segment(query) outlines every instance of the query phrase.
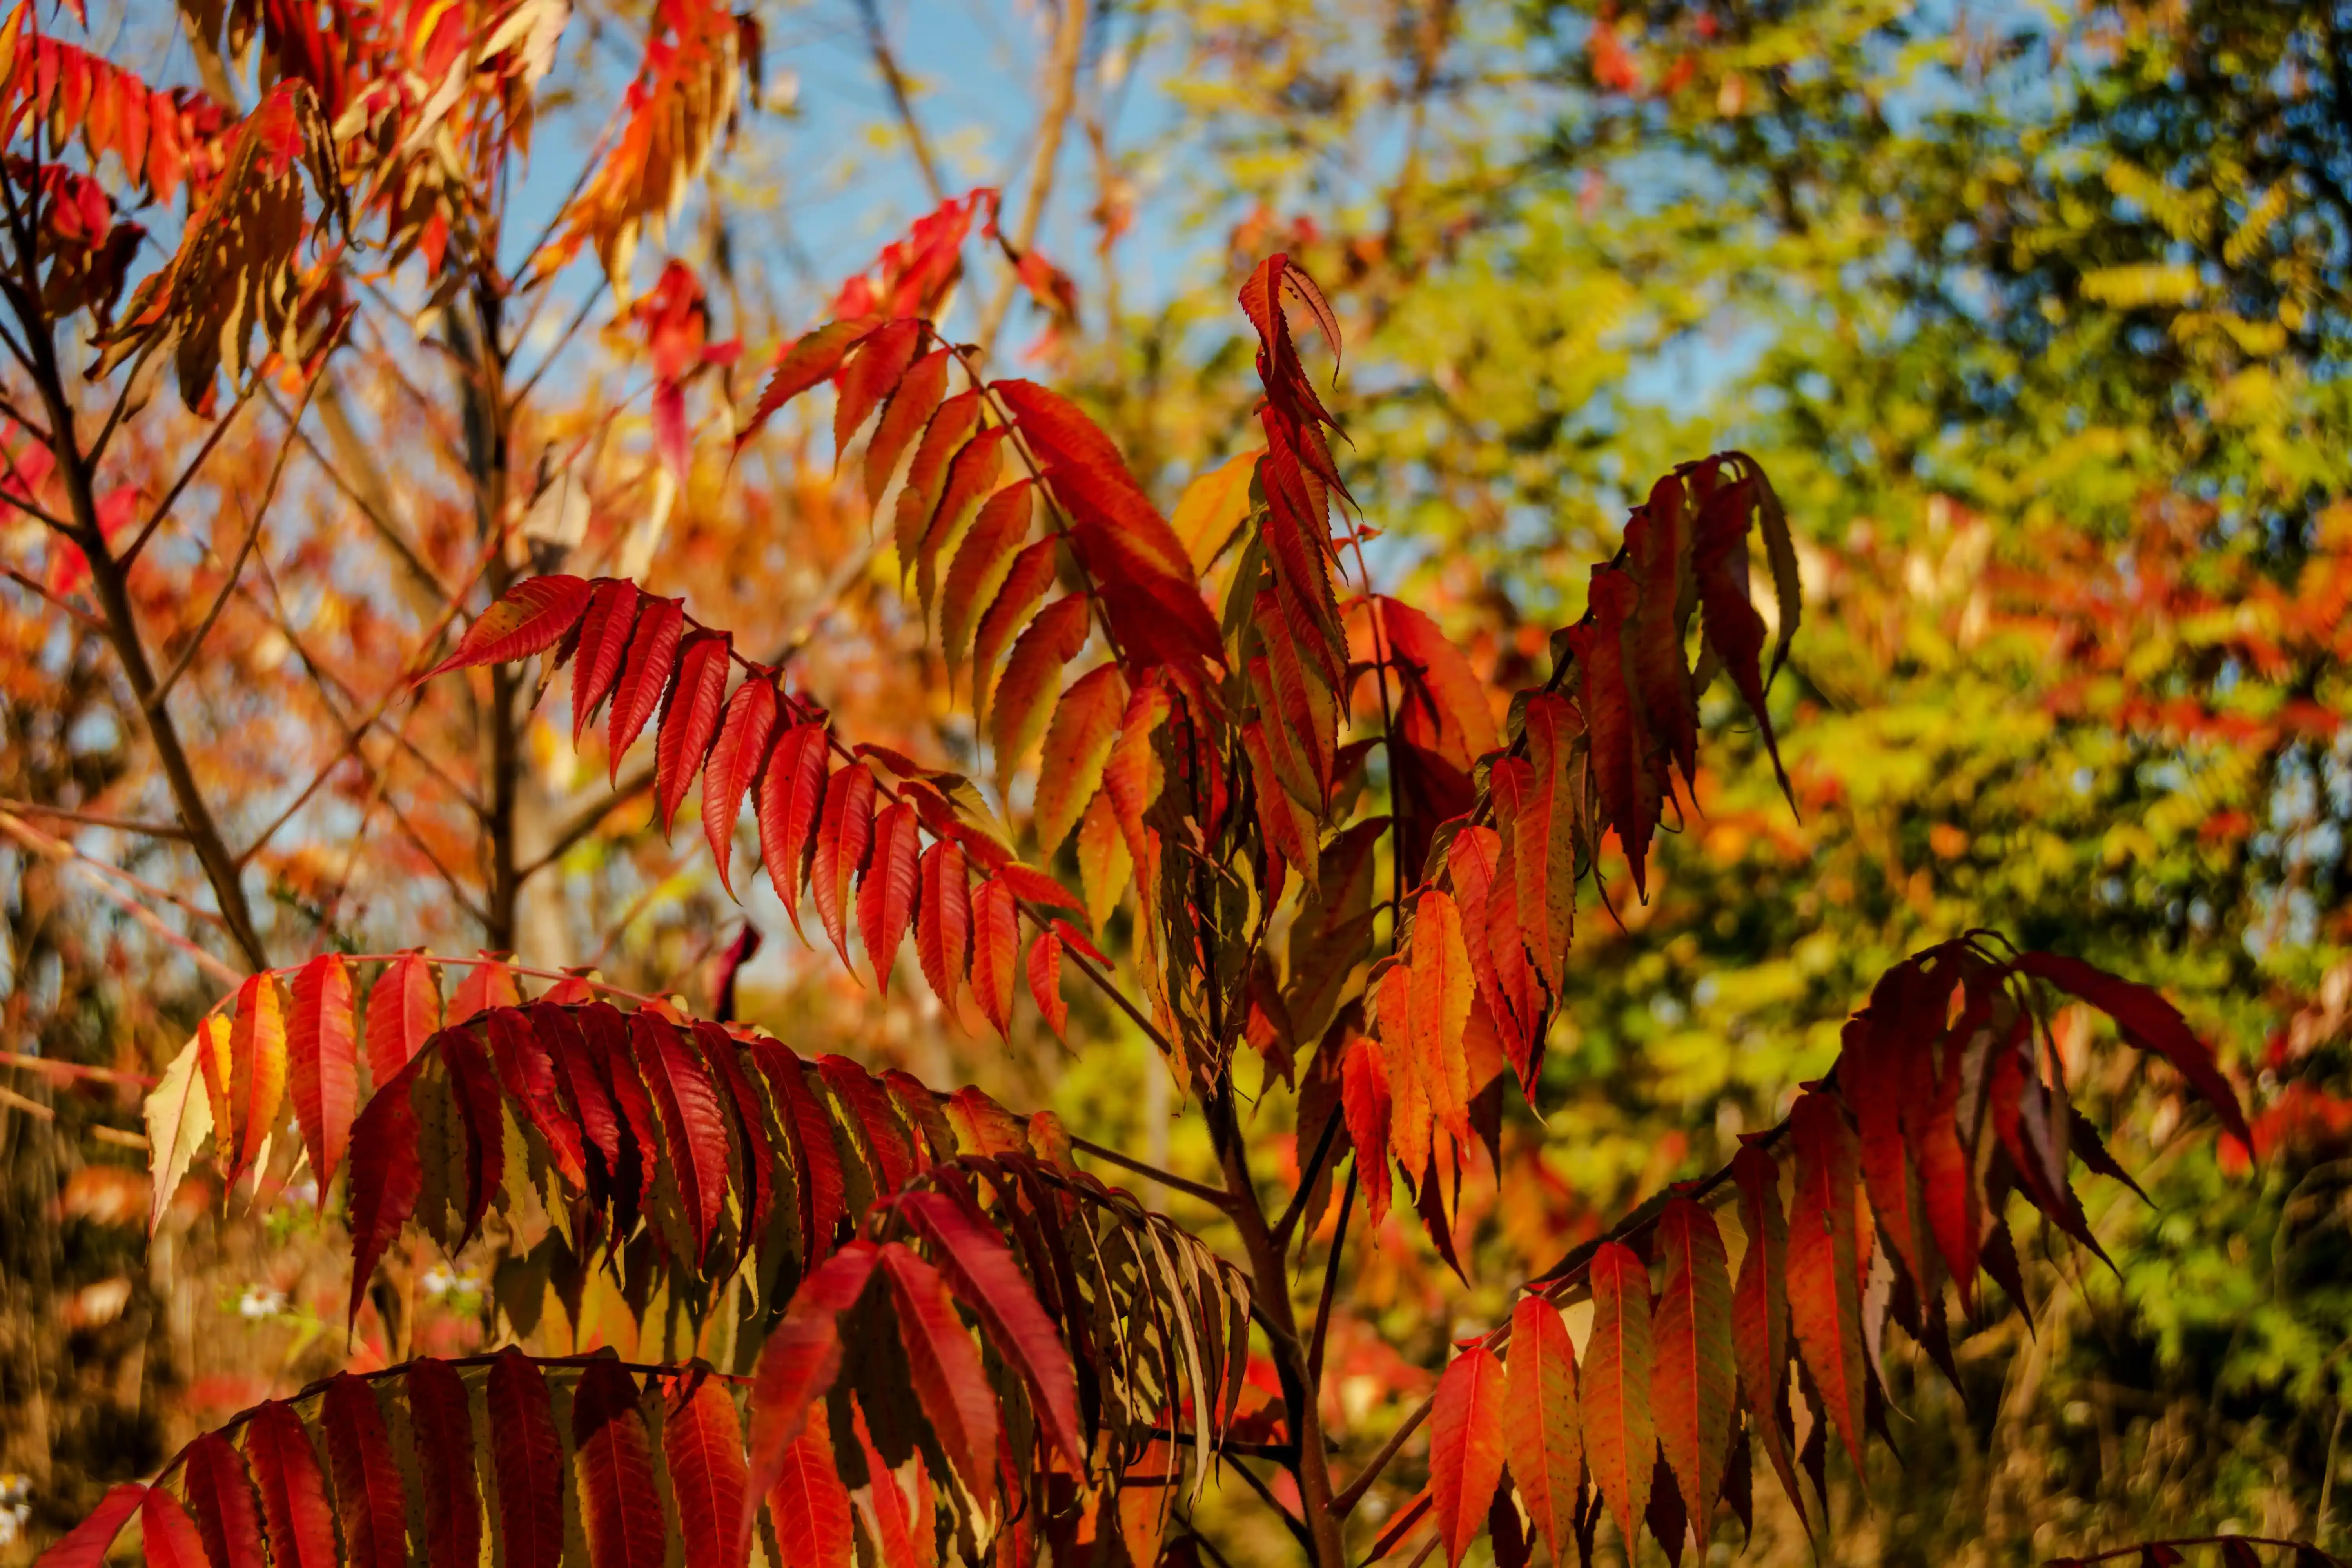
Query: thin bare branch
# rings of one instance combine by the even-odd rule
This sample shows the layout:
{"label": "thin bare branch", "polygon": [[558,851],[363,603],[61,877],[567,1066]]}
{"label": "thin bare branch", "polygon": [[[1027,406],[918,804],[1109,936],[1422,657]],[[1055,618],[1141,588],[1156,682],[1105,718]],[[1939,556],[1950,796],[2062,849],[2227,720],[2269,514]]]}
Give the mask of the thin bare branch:
{"label": "thin bare branch", "polygon": [[76,866],[91,878],[94,889],[159,938],[187,953],[200,967],[232,987],[240,983],[244,976],[216,957],[164,923],[154,912],[105,878],[118,879],[188,912],[220,925],[219,917],[198,910],[124,871],[87,857],[72,846],[33,828],[11,812],[0,811],[0,830],[43,856]]}
{"label": "thin bare branch", "polygon": [[877,0],[857,0],[870,53],[889,97],[933,203],[943,203],[947,194],[927,139],[916,117],[907,81],[889,46]]}
{"label": "thin bare branch", "polygon": [[134,563],[151,538],[169,514],[188,485],[192,482],[240,412],[250,403],[250,396],[240,396],[228,411],[216,420],[197,451],[153,510],[139,532],[120,558],[126,570]]}
{"label": "thin bare branch", "polygon": [[89,826],[152,837],[184,840],[187,836],[184,829],[175,825],[131,819],[33,802],[0,798],[0,808],[22,816],[37,816],[75,822]]}
{"label": "thin bare branch", "polygon": [[[1082,56],[1088,0],[1063,0],[1050,63],[1047,99],[1041,111],[1035,149],[1021,215],[1012,237],[1014,247],[1024,257],[1033,249],[1051,192],[1066,126],[1073,109]],[[983,357],[990,357],[1019,279],[1008,271],[982,310],[976,334]]]}

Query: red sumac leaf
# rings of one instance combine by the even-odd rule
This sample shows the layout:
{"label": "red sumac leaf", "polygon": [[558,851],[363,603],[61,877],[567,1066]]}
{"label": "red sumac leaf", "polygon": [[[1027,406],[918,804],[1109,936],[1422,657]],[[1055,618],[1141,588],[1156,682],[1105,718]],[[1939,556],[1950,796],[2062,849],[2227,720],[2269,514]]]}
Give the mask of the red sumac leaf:
{"label": "red sumac leaf", "polygon": [[695,1234],[698,1267],[708,1260],[709,1245],[723,1205],[730,1168],[728,1135],[710,1079],[676,1026],[641,1012],[630,1017],[631,1043],[635,1062],[661,1117],[668,1169],[677,1184]]}
{"label": "red sumac leaf", "polygon": [[1580,1394],[1587,1462],[1625,1542],[1635,1542],[1646,1511],[1657,1443],[1650,1404],[1653,1357],[1650,1291],[1646,1267],[1631,1249],[1617,1242],[1603,1242],[1591,1259],[1589,1271],[1595,1314],[1581,1375]]}
{"label": "red sumac leaf", "polygon": [[991,706],[997,660],[1030,619],[1031,615],[1056,580],[1058,541],[1050,535],[1024,547],[1007,568],[1003,584],[977,623],[973,638],[971,679],[972,705],[976,723],[986,718]]}
{"label": "red sumac leaf", "polygon": [[579,644],[573,659],[572,686],[572,737],[575,746],[595,710],[613,690],[635,630],[641,593],[635,584],[622,579],[604,579],[597,582],[581,622]]}
{"label": "red sumac leaf", "polygon": [[1803,1504],[1782,1415],[1789,1381],[1787,1281],[1789,1231],[1779,1194],[1779,1169],[1771,1156],[1761,1148],[1748,1146],[1738,1152],[1731,1167],[1739,1195],[1741,1225],[1748,1241],[1733,1295],[1732,1346],[1748,1416],[1748,1429],[1762,1442],[1786,1492],[1802,1518]]}
{"label": "red sumac leaf", "polygon": [[[1098,788],[1127,707],[1127,691],[1118,666],[1108,664],[1084,674],[1063,694],[1046,731],[1035,794],[1034,823],[1039,858],[1050,861]],[[1005,753],[1000,752],[1000,768],[1006,766]]]}
{"label": "red sumac leaf", "polygon": [[1856,1152],[1841,1108],[1832,1096],[1814,1090],[1801,1096],[1790,1114],[1796,1153],[1796,1187],[1789,1221],[1788,1300],[1796,1341],[1827,1409],[1857,1468],[1861,1467],[1864,1398],[1855,1230],[1856,1201],[1860,1187]]}
{"label": "red sumac leaf", "polygon": [[1369,1222],[1377,1232],[1390,1205],[1392,1184],[1388,1158],[1391,1098],[1379,1048],[1374,1041],[1359,1034],[1349,1037],[1342,1067],[1342,1105],[1360,1182],[1366,1194]]}
{"label": "red sumac leaf", "polygon": [[528,1357],[509,1346],[493,1360],[485,1389],[498,1500],[499,1537],[509,1568],[559,1568],[563,1546],[564,1511],[561,1442],[543,1374]]}
{"label": "red sumac leaf", "polygon": [[983,1016],[1008,1040],[1018,934],[1018,913],[1012,890],[1000,877],[992,877],[982,881],[972,894],[973,943],[971,983]]}
{"label": "red sumac leaf", "polygon": [[1703,1534],[1721,1489],[1732,1414],[1734,1372],[1730,1326],[1731,1287],[1726,1249],[1711,1214],[1687,1197],[1672,1198],[1659,1218],[1655,1243],[1665,1259],[1666,1275],[1654,1314],[1652,1405],[1660,1444],[1688,1512]]}
{"label": "red sumac leaf", "polygon": [[1067,1005],[1061,993],[1061,973],[1064,947],[1059,936],[1048,931],[1038,935],[1031,943],[1025,968],[1031,995],[1057,1039],[1066,1040]]}
{"label": "red sumac leaf", "polygon": [[659,820],[665,835],[670,831],[679,804],[706,760],[720,722],[730,665],[731,635],[697,631],[681,642],[677,678],[662,718],[656,745],[656,795]]}
{"label": "red sumac leaf", "polygon": [[357,1103],[356,1039],[358,1026],[350,967],[340,954],[325,952],[306,963],[292,981],[292,1007],[289,1040],[289,1083],[296,1114],[316,1181],[320,1207],[348,1145]]}
{"label": "red sumac leaf", "polygon": [[322,1398],[320,1419],[325,1431],[341,1523],[345,1560],[358,1568],[406,1568],[406,1506],[400,1470],[392,1450],[387,1426],[371,1385],[347,1372],[331,1381]]}
{"label": "red sumac leaf", "polygon": [[[119,1482],[110,1487],[97,1507],[70,1531],[58,1540],[36,1560],[36,1568],[100,1568],[112,1543],[131,1516],[139,1510],[151,1488],[141,1482]],[[294,1557],[290,1568],[322,1568],[334,1563],[331,1524],[325,1558]],[[152,1560],[164,1560],[162,1553]]]}
{"label": "red sumac leaf", "polygon": [[1045,727],[1054,706],[1062,668],[1083,649],[1090,634],[1087,599],[1072,594],[1047,605],[1018,639],[992,701],[991,733],[999,776],[1009,778],[1020,766]]}
{"label": "red sumac leaf", "polygon": [[1430,1486],[1448,1568],[1454,1568],[1483,1525],[1501,1475],[1505,1460],[1502,1416],[1506,1375],[1502,1362],[1484,1346],[1473,1346],[1457,1355],[1439,1380],[1431,1417]]}
{"label": "red sumac leaf", "polygon": [[162,1487],[144,1488],[139,1501],[143,1557],[150,1568],[209,1568],[205,1544],[192,1518],[179,1500]]}
{"label": "red sumac leaf", "polygon": [[[870,1242],[858,1238],[827,1259],[803,1280],[781,1321],[766,1340],[754,1373],[751,1396],[745,1516],[739,1532],[740,1550],[747,1550],[753,1521],[748,1500],[766,1494],[786,1471],[790,1451],[805,1431],[824,1431],[823,1406],[811,1407],[830,1390],[840,1369],[841,1349],[837,1318],[862,1297],[877,1263],[877,1251]],[[780,1533],[786,1521],[777,1519]]]}
{"label": "red sumac leaf", "polygon": [[737,452],[757,435],[784,404],[833,374],[849,351],[882,323],[875,317],[863,317],[828,322],[800,337],[782,353],[747,422],[735,439]]}
{"label": "red sumac leaf", "polygon": [[837,465],[848,444],[877,405],[898,384],[921,345],[922,327],[917,320],[901,318],[886,323],[863,340],[856,354],[839,373],[834,425]]}
{"label": "red sumac leaf", "polygon": [[889,973],[914,912],[919,889],[919,831],[914,809],[903,801],[890,805],[874,817],[872,855],[858,889],[857,910],[860,931],[879,990],[887,995]]}
{"label": "red sumac leaf", "polygon": [[431,1568],[470,1568],[479,1561],[482,1521],[474,1454],[469,1396],[457,1368],[446,1362],[424,1358],[410,1363],[405,1378],[417,1459],[422,1469],[427,1557]]}
{"label": "red sumac leaf", "polygon": [[724,1382],[698,1369],[675,1383],[667,1395],[663,1443],[687,1560],[699,1568],[736,1568],[743,1561],[737,1553],[747,1500],[743,1437],[734,1403]]}
{"label": "red sumac leaf", "polygon": [[677,656],[685,624],[682,600],[647,598],[643,602],[607,717],[608,773],[615,783],[620,759],[635,741],[660,704],[677,665]]}
{"label": "red sumac leaf", "polygon": [[944,346],[919,358],[901,377],[867,446],[864,460],[864,484],[869,506],[877,504],[908,442],[930,419],[943,399],[951,352]]}
{"label": "red sumac leaf", "polygon": [[1033,526],[1035,500],[1035,482],[1024,479],[990,496],[957,550],[944,583],[940,605],[940,647],[950,671],[960,663],[982,614],[1006,583],[1015,558]]}
{"label": "red sumac leaf", "polygon": [[865,866],[872,837],[873,803],[877,789],[873,773],[861,763],[852,763],[833,774],[827,785],[818,833],[812,884],[819,916],[845,966],[850,963],[846,949],[847,920],[855,877]]}
{"label": "red sumac leaf", "polygon": [[919,908],[917,936],[918,953],[922,972],[943,1005],[954,1016],[970,962],[971,917],[966,857],[961,846],[943,839],[924,851],[920,865]]}
{"label": "red sumac leaf", "polygon": [[1001,1354],[1019,1372],[1029,1391],[1041,1427],[1074,1463],[1083,1461],[1086,1450],[1078,1430],[1075,1373],[1070,1354],[1008,1247],[996,1233],[981,1226],[955,1202],[934,1191],[910,1191],[898,1197],[898,1205],[932,1246],[937,1264],[959,1299],[978,1317]]}
{"label": "red sumac leaf", "polygon": [[701,804],[702,823],[722,884],[732,896],[730,868],[735,824],[744,798],[766,762],[778,715],[777,691],[769,679],[756,676],[744,681],[729,700],[705,770]]}
{"label": "red sumac leaf", "polygon": [[262,1533],[259,1502],[244,1457],[220,1433],[209,1432],[198,1436],[187,1447],[184,1462],[183,1489],[194,1513],[207,1559],[218,1568],[267,1568],[268,1561]]}
{"label": "red sumac leaf", "polygon": [[800,925],[798,909],[819,815],[826,792],[826,732],[820,723],[805,722],[793,726],[774,742],[760,783],[757,811],[762,858],[773,889],[802,941],[807,940]]}
{"label": "red sumac leaf", "polygon": [[2152,988],[2111,975],[2081,960],[2045,952],[2021,953],[2011,965],[2017,972],[2039,977],[2091,1005],[2112,1018],[2129,1041],[2142,1050],[2160,1055],[2183,1075],[2220,1116],[2227,1131],[2251,1148],[2252,1134],[2232,1086],[2221,1072],[2210,1049],[2195,1036],[2176,1006]]}
{"label": "red sumac leaf", "polygon": [[636,1379],[612,1358],[590,1360],[575,1386],[571,1415],[580,1496],[592,1568],[661,1568],[667,1531],[656,1480],[650,1440],[639,1405]]}
{"label": "red sumac leaf", "polygon": [[889,1281],[913,1384],[944,1453],[976,1493],[990,1485],[997,1443],[997,1407],[976,1349],[938,1272],[905,1246],[891,1242],[881,1248],[880,1259]]}
{"label": "red sumac leaf", "polygon": [[354,1123],[350,1157],[350,1186],[346,1224],[352,1238],[353,1267],[348,1312],[354,1321],[377,1263],[415,1210],[423,1191],[417,1123],[409,1091],[413,1068],[394,1075],[388,1083],[380,1080],[377,1090]]}
{"label": "red sumac leaf", "polygon": [[829,1432],[820,1408],[785,1448],[765,1498],[775,1530],[782,1568],[849,1568],[854,1546],[853,1501],[839,1477]]}
{"label": "red sumac leaf", "polygon": [[561,574],[530,578],[514,585],[473,623],[450,656],[426,673],[425,679],[452,669],[518,660],[556,646],[583,616],[591,597],[591,585],[583,579]]}
{"label": "red sumac leaf", "polygon": [[1515,1305],[1502,1415],[1504,1438],[1512,1475],[1536,1530],[1544,1539],[1555,1563],[1563,1563],[1573,1534],[1583,1463],[1577,1371],[1573,1344],[1559,1309],[1538,1297],[1527,1294]]}
{"label": "red sumac leaf", "polygon": [[911,460],[895,508],[894,533],[902,576],[915,566],[931,530],[934,513],[948,476],[950,461],[977,426],[984,408],[982,394],[975,388],[945,399],[936,407]]}

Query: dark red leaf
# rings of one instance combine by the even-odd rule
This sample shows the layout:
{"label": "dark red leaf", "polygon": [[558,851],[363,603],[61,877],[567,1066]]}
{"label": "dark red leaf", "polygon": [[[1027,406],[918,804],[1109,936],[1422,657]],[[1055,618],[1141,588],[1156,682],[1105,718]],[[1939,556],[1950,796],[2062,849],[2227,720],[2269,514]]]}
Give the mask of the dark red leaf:
{"label": "dark red leaf", "polygon": [[509,1568],[559,1568],[563,1544],[564,1500],[561,1440],[543,1374],[528,1357],[509,1346],[492,1362],[486,1387],[492,1460],[499,1503],[499,1535]]}
{"label": "dark red leaf", "polygon": [[348,1312],[354,1321],[377,1264],[417,1206],[423,1189],[418,1126],[409,1092],[416,1069],[414,1064],[379,1087],[353,1125],[346,1223],[352,1238],[353,1269]]}
{"label": "dark red leaf", "polygon": [[662,1121],[667,1169],[677,1184],[696,1239],[698,1268],[708,1261],[710,1242],[722,1209],[729,1175],[728,1134],[709,1078],[676,1027],[642,1012],[630,1016],[631,1051]]}
{"label": "dark red leaf", "polygon": [[1656,1244],[1665,1261],[1666,1276],[1654,1312],[1652,1405],[1661,1447],[1689,1515],[1698,1523],[1701,1537],[1721,1490],[1733,1409],[1735,1372],[1731,1336],[1731,1286],[1726,1249],[1712,1215],[1688,1197],[1671,1198],[1658,1220]]}
{"label": "dark red leaf", "polygon": [[757,811],[762,858],[773,889],[802,941],[807,941],[799,922],[798,908],[819,815],[826,792],[826,732],[821,723],[797,723],[774,742],[760,783]]}
{"label": "dark red leaf", "polygon": [[661,720],[656,746],[656,792],[658,818],[665,835],[668,834],[679,805],[703,765],[719,726],[729,673],[731,635],[697,631],[683,639],[677,659],[677,676]]}
{"label": "dark red leaf", "polygon": [[812,884],[819,916],[845,966],[850,963],[846,950],[847,921],[856,876],[864,868],[871,843],[876,777],[862,763],[852,763],[834,773],[827,786],[818,833]]}
{"label": "dark red leaf", "polygon": [[638,1402],[636,1379],[615,1360],[602,1357],[588,1362],[575,1387],[570,1415],[579,1470],[579,1493],[592,1568],[661,1568],[667,1531],[655,1478],[651,1443]]}
{"label": "dark red leaf", "polygon": [[244,1457],[220,1433],[209,1432],[198,1436],[187,1447],[184,1462],[183,1488],[196,1521],[207,1559],[218,1568],[268,1568],[268,1560],[263,1537],[259,1502]]}
{"label": "dark red leaf", "polygon": [[143,1488],[140,1502],[143,1557],[150,1568],[210,1568],[197,1527],[180,1500],[161,1487]]}
{"label": "dark red leaf", "polygon": [[919,835],[914,808],[901,800],[886,807],[875,816],[870,859],[858,889],[857,910],[860,931],[879,990],[887,995],[888,976],[913,915],[919,890]]}
{"label": "dark red leaf", "polygon": [[2219,1068],[2210,1049],[2196,1037],[2177,1007],[2152,988],[2111,975],[2081,960],[2045,952],[2021,953],[2011,966],[2018,972],[2041,978],[2108,1015],[2131,1043],[2170,1062],[2220,1115],[2226,1130],[2250,1148],[2252,1137],[2234,1090]]}
{"label": "dark red leaf", "polygon": [[805,1430],[824,1430],[823,1407],[816,1407],[812,1424],[812,1402],[823,1398],[837,1376],[842,1357],[837,1316],[856,1304],[866,1288],[877,1258],[871,1243],[856,1239],[804,1278],[777,1327],[769,1335],[756,1367],[750,1400],[750,1435],[746,1482],[747,1507],[739,1537],[747,1551],[752,1522],[748,1500],[766,1495],[787,1470],[792,1447]]}
{"label": "dark red leaf", "polygon": [[926,979],[951,1016],[958,1013],[958,1001],[970,964],[971,915],[966,858],[961,846],[941,839],[924,852],[921,859],[917,940],[919,961]]}
{"label": "dark red leaf", "polygon": [[371,1079],[379,1094],[440,1026],[441,1002],[434,968],[419,954],[407,952],[389,962],[370,992],[367,1002],[365,1043]]}
{"label": "dark red leaf", "polygon": [[341,1529],[344,1560],[358,1568],[406,1568],[406,1506],[399,1467],[392,1450],[387,1426],[371,1385],[347,1372],[331,1380],[325,1392],[320,1417],[325,1431]]}
{"label": "dark red leaf", "polygon": [[974,1346],[938,1272],[905,1246],[889,1242],[881,1248],[880,1258],[891,1287],[901,1337],[914,1384],[932,1429],[950,1460],[976,1493],[989,1487],[997,1444],[996,1402]]}
{"label": "dark red leaf", "polygon": [[738,452],[762,429],[774,414],[789,401],[833,374],[849,351],[883,323],[876,317],[867,316],[828,322],[802,336],[781,353],[775,367],[734,444]]}
{"label": "dark red leaf", "polygon": [[677,652],[685,623],[681,600],[646,598],[643,603],[607,717],[608,773],[616,783],[619,762],[659,707],[677,666]]}
{"label": "dark red leaf", "polygon": [[594,710],[613,690],[635,630],[641,595],[635,584],[623,579],[599,579],[581,622],[580,638],[572,667],[572,707],[573,741],[576,745]]}
{"label": "dark red leaf", "polygon": [[427,1560],[432,1568],[472,1568],[479,1560],[482,1518],[474,1454],[469,1396],[457,1368],[444,1361],[423,1359],[410,1363],[405,1378],[417,1459],[422,1469]]}
{"label": "dark red leaf", "polygon": [[1796,1187],[1789,1222],[1788,1301],[1797,1344],[1855,1466],[1860,1468],[1864,1403],[1855,1226],[1859,1176],[1853,1138],[1833,1097],[1816,1091],[1801,1096],[1790,1115],[1796,1152]]}

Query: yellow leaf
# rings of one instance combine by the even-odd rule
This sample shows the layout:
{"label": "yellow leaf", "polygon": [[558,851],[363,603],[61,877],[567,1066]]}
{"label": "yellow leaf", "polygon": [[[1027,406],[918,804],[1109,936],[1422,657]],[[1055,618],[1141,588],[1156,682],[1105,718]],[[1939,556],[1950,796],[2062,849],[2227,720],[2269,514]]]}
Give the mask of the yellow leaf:
{"label": "yellow leaf", "polygon": [[226,1021],[215,1017],[207,1020],[184,1046],[143,1104],[151,1159],[151,1234],[184,1178],[195,1149],[213,1132],[214,1116],[198,1062],[208,1047],[226,1058],[228,1030]]}
{"label": "yellow leaf", "polygon": [[1234,531],[1250,515],[1249,486],[1263,449],[1252,449],[1195,478],[1179,500],[1170,521],[1196,573],[1203,573]]}

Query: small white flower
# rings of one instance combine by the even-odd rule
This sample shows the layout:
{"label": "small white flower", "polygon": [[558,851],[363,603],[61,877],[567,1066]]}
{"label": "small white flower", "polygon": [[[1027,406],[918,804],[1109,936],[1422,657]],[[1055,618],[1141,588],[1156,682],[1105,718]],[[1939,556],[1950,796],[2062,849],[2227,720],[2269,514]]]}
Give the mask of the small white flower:
{"label": "small white flower", "polygon": [[436,1264],[424,1276],[421,1282],[427,1294],[436,1300],[447,1294],[457,1283],[455,1276],[443,1265]]}
{"label": "small white flower", "polygon": [[282,1291],[257,1284],[247,1287],[240,1300],[238,1310],[242,1316],[249,1320],[262,1320],[278,1315],[286,1310],[287,1300]]}

